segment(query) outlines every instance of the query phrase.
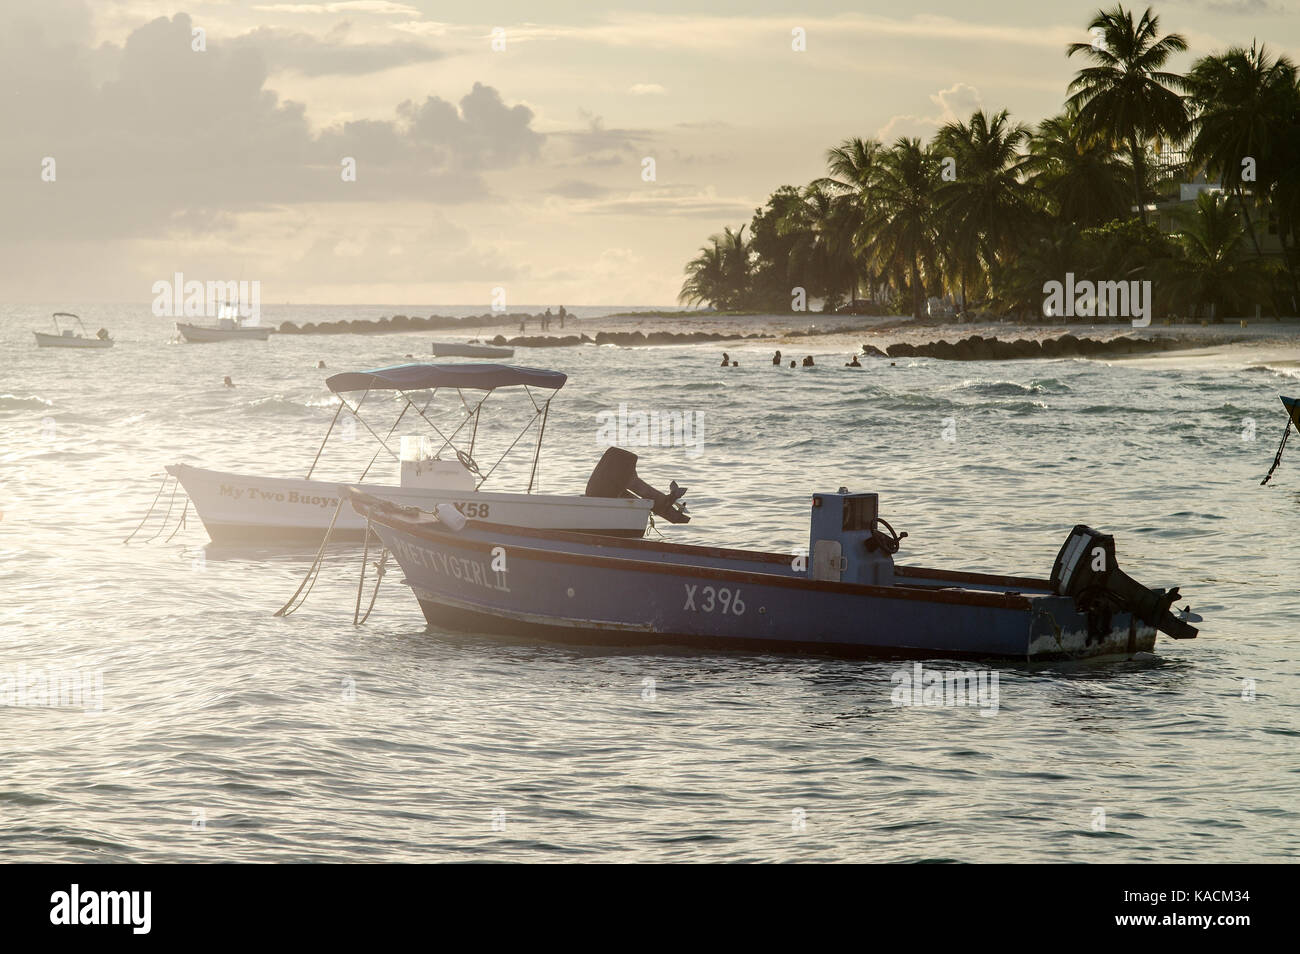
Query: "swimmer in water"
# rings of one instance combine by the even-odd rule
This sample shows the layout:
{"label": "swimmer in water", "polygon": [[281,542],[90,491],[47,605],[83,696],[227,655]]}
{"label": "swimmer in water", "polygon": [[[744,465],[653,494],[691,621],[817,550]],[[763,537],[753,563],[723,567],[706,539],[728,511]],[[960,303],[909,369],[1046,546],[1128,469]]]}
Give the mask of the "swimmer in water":
{"label": "swimmer in water", "polygon": [[862,367],[858,359],[858,355],[854,354],[850,362],[846,363],[845,367]]}
{"label": "swimmer in water", "polygon": [[231,376],[225,376],[223,381],[223,385],[228,388],[232,388],[235,387],[232,380]]}
{"label": "swimmer in water", "polygon": [[779,349],[774,354],[772,361],[773,366],[779,366],[782,362],[782,355]]}
{"label": "swimmer in water", "polygon": [[793,360],[791,360],[789,366],[792,369],[796,367],[796,362]]}
{"label": "swimmer in water", "polygon": [[815,366],[813,358],[810,354],[804,358],[802,363],[804,367],[808,367]]}
{"label": "swimmer in water", "polygon": [[319,360],[317,366],[318,369],[325,369],[326,365],[323,360]]}
{"label": "swimmer in water", "polygon": [[728,354],[724,352],[722,358],[721,366],[726,367],[730,366],[731,360]]}

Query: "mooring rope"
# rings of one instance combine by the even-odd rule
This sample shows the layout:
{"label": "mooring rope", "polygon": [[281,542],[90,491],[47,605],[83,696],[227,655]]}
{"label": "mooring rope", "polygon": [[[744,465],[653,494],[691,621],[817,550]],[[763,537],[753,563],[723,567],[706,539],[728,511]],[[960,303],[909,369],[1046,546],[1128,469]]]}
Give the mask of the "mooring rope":
{"label": "mooring rope", "polygon": [[364,617],[360,615],[360,606],[364,585],[372,526],[370,518],[367,514],[367,523],[365,535],[365,543],[354,611],[354,626],[364,624],[370,616],[376,601],[380,586],[385,575],[388,552],[387,546],[383,548],[380,559],[376,566],[376,582]]}
{"label": "mooring rope", "polygon": [[[348,504],[349,500],[345,496],[341,498],[312,564],[303,580],[295,592],[285,604],[272,615],[276,617],[284,617],[290,615],[303,605],[313,588],[318,577],[320,568],[337,519],[343,507]],[[301,600],[297,599],[301,593]],[[306,586],[306,592],[302,591]]]}
{"label": "mooring rope", "polygon": [[150,537],[145,542],[151,542],[157,538],[165,529],[174,506],[174,502],[176,494],[179,489],[179,479],[173,479],[172,492],[169,498],[168,508],[164,515],[159,529]]}
{"label": "mooring rope", "polygon": [[132,538],[141,530],[153,512],[169,480],[175,480],[175,478],[165,472],[154,499],[146,513],[138,525],[123,541],[124,544],[129,543]]}
{"label": "mooring rope", "polygon": [[1280,463],[1286,445],[1291,431],[1291,422],[1288,417],[1287,425],[1280,443],[1274,460],[1266,475],[1260,483],[1261,486],[1267,484]]}
{"label": "mooring rope", "polygon": [[187,526],[187,520],[188,506],[190,501],[187,495],[182,513],[175,528],[164,542],[170,542],[179,531]]}

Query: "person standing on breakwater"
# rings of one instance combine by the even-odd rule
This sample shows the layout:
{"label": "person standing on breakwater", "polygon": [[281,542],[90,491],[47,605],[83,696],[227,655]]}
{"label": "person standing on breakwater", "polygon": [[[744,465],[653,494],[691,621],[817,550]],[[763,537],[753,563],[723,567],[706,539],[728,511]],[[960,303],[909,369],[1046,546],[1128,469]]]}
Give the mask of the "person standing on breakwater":
{"label": "person standing on breakwater", "polygon": [[552,316],[551,309],[547,308],[541,319],[541,330],[544,332],[549,330],[549,327]]}
{"label": "person standing on breakwater", "polygon": [[782,362],[782,355],[780,350],[777,350],[774,355],[771,363],[775,366],[779,366]]}
{"label": "person standing on breakwater", "polygon": [[521,319],[519,330],[521,334],[526,333],[526,316]]}
{"label": "person standing on breakwater", "polygon": [[562,305],[558,309],[559,327],[563,331],[565,319],[567,315],[566,308]]}

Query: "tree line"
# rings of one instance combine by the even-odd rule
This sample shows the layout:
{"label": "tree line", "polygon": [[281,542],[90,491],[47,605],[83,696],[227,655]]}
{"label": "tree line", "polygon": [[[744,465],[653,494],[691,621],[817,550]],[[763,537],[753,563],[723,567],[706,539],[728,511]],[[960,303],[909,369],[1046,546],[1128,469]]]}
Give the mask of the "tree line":
{"label": "tree line", "polygon": [[[1092,41],[1070,44],[1064,54],[1082,65],[1069,85],[1061,113],[1031,127],[983,109],[939,129],[929,142],[903,136],[888,145],[871,138],[848,138],[826,153],[827,174],[802,187],[784,185],[774,191],[748,224],[713,235],[688,264],[679,300],[726,310],[789,312],[820,298],[824,309],[922,316],[929,296],[950,296],[959,310],[1026,317],[1043,314],[1043,284],[1069,274],[1092,281],[1151,281],[1156,315],[1195,315],[1296,314],[1300,300],[1300,83],[1295,64],[1255,41],[1198,58],[1185,75],[1167,70],[1168,60],[1188,47],[1179,33],[1161,34],[1159,19],[1149,7],[1140,17],[1118,5],[1087,24]],[[1178,197],[1181,184],[1202,173],[1222,190],[1200,192],[1194,202],[1153,217],[1151,206]]]}

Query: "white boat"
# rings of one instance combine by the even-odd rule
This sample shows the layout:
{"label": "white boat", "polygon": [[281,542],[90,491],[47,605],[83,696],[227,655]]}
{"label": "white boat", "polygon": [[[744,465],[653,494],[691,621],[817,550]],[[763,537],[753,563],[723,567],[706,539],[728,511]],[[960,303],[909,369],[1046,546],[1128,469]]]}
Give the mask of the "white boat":
{"label": "white boat", "polygon": [[[609,448],[587,483],[586,493],[562,495],[534,493],[542,439],[551,399],[568,378],[560,372],[492,364],[411,364],[373,370],[334,374],[325,383],[341,400],[314,461],[303,478],[271,477],[205,469],[182,463],[165,468],[182,486],[215,544],[284,544],[319,543],[328,531],[332,541],[364,539],[367,521],[353,510],[343,489],[358,482],[312,479],[312,473],[344,410],[380,444],[376,457],[386,453],[400,465],[399,483],[361,483],[366,492],[401,505],[433,510],[440,504],[451,504],[468,519],[529,528],[562,530],[628,537],[642,537],[652,511],[672,523],[690,520],[677,500],[684,491],[673,485],[669,494],[661,494],[635,476],[635,455],[618,448]],[[518,387],[528,391],[535,413],[492,467],[480,467],[473,457],[483,404],[497,389]],[[533,424],[539,424],[528,485],[523,492],[483,491],[481,487]],[[381,437],[358,413],[368,394],[395,391],[404,403],[396,423]],[[454,429],[440,430],[425,414],[440,388],[457,394],[465,415]],[[389,443],[400,422],[410,411],[428,423],[442,444],[435,452],[429,436],[403,436],[396,453]],[[478,401],[466,401],[464,391],[485,393]],[[354,407],[344,394],[364,392]]]}
{"label": "white boat", "polygon": [[255,324],[246,324],[235,306],[228,304],[220,310],[216,325],[202,325],[180,322],[176,322],[176,330],[188,341],[194,343],[208,343],[232,340],[267,340],[272,332],[272,327]]}
{"label": "white boat", "polygon": [[[56,334],[34,332],[38,347],[77,348],[82,349],[104,349],[112,347],[114,342],[103,328],[93,337],[87,334],[84,325],[76,314],[58,312],[53,314],[53,318]],[[71,318],[80,329],[80,333],[75,333],[66,320]],[[61,326],[59,318],[65,319]]]}

